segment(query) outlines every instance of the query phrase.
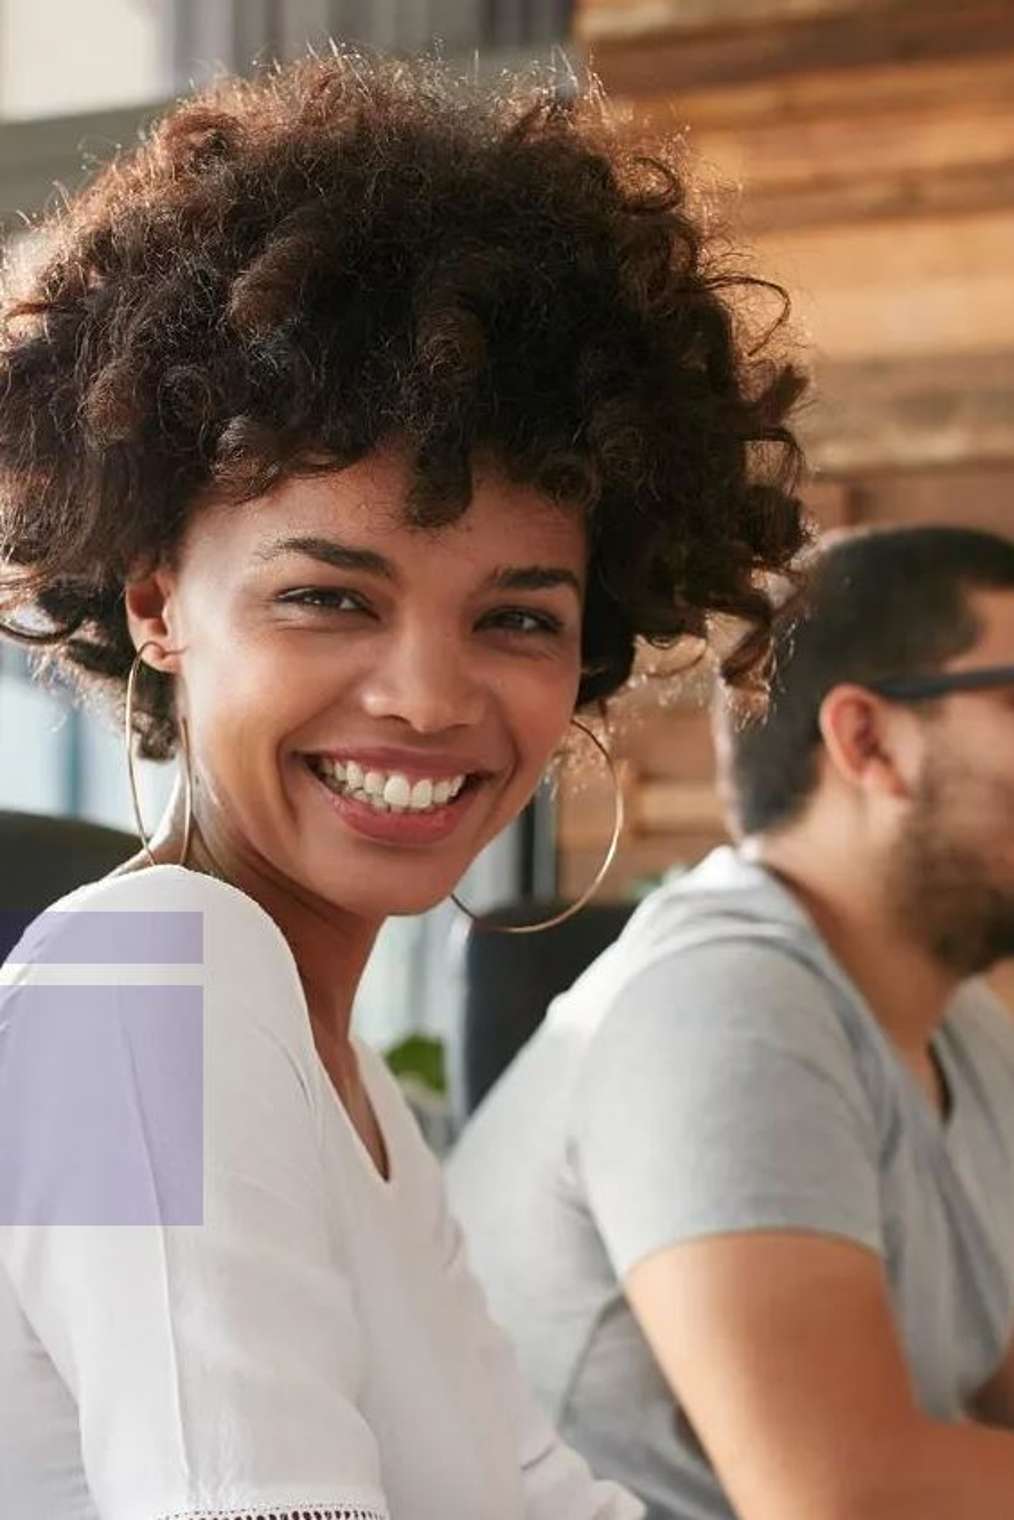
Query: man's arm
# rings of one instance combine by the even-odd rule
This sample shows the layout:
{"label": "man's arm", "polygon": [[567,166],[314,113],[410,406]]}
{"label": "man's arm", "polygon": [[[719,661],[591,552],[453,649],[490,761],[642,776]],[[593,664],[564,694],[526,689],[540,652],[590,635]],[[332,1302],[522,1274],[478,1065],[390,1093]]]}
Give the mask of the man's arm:
{"label": "man's arm", "polygon": [[929,1419],[918,1409],[895,1331],[881,1261],[874,1252],[849,1242],[797,1232],[721,1235],[660,1250],[635,1265],[625,1277],[626,1294],[665,1376],[705,1447],[741,1520],[1009,1520],[1014,1511],[1014,1436],[969,1424],[951,1425]]}

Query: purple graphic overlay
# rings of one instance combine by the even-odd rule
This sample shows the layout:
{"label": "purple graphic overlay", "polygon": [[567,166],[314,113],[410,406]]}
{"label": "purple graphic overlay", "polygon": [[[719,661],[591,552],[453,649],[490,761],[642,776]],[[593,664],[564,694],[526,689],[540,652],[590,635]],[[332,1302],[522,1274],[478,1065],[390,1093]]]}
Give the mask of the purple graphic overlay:
{"label": "purple graphic overlay", "polygon": [[199,911],[156,910],[134,911],[53,909],[41,913],[0,910],[0,943],[15,946],[8,954],[5,964],[199,964],[203,962],[203,914]]}
{"label": "purple graphic overlay", "polygon": [[0,1225],[163,1225],[203,1223],[203,989],[197,985],[14,985],[0,989]]}

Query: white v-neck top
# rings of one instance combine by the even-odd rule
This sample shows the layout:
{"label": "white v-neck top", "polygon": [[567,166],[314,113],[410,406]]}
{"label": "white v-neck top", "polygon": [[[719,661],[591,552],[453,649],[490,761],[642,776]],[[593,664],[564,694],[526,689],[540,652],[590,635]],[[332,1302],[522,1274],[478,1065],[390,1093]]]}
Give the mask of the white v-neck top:
{"label": "white v-neck top", "polygon": [[[614,1484],[595,1482],[582,1460],[561,1444],[520,1383],[512,1352],[488,1317],[445,1200],[439,1168],[379,1056],[357,1046],[362,1075],[385,1141],[390,1181],[381,1176],[337,1097],[316,1052],[298,970],[283,935],[258,904],[230,885],[175,866],[160,866],[86,885],[36,919],[5,966],[0,987],[0,1515],[6,1520],[408,1520],[636,1520],[642,1506]],[[126,933],[117,915],[137,914]]]}

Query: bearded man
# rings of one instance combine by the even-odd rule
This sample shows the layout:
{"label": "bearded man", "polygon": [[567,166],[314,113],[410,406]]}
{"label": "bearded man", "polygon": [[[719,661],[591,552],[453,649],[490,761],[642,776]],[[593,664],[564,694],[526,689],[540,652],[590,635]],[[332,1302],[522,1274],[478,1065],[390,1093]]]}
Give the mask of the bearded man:
{"label": "bearded man", "polygon": [[771,702],[762,720],[717,716],[721,780],[737,843],[662,885],[637,911],[620,938],[563,997],[466,1129],[450,1167],[451,1194],[494,1313],[513,1334],[529,1377],[565,1435],[599,1470],[638,1491],[657,1520],[1010,1520],[1014,1503],[1014,1020],[975,977],[1014,952],[1014,545],[995,535],[951,527],[908,527],[839,535],[820,546],[805,593],[780,614]]}

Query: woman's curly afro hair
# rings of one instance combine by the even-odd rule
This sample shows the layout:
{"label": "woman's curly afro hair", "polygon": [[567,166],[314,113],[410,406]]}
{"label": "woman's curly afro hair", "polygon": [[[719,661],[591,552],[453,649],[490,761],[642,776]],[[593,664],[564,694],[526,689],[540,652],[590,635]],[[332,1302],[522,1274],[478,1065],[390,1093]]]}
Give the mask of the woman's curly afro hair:
{"label": "woman's curly afro hair", "polygon": [[[227,81],[175,108],[134,151],[121,155],[44,227],[34,270],[4,297],[0,368],[0,597],[8,633],[45,646],[50,668],[121,706],[133,653],[122,600],[126,576],[172,558],[189,516],[210,493],[240,502],[262,494],[290,473],[345,467],[391,439],[406,447],[413,465],[409,520],[437,527],[468,509],[473,459],[490,456],[506,474],[586,513],[592,547],[579,704],[608,696],[628,679],[638,637],[661,644],[705,632],[710,613],[743,618],[748,631],[724,673],[742,684],[763,668],[771,611],[761,578],[790,564],[805,535],[795,489],[801,457],[786,418],[804,383],[767,337],[750,340],[749,297],[765,284],[740,273],[692,211],[678,144],[643,155],[613,123],[597,88],[564,99],[550,75],[508,79],[493,92],[459,82],[434,60],[409,64],[340,52],[242,81]],[[135,711],[142,756],[167,759],[176,745],[172,679],[144,670]]]}

